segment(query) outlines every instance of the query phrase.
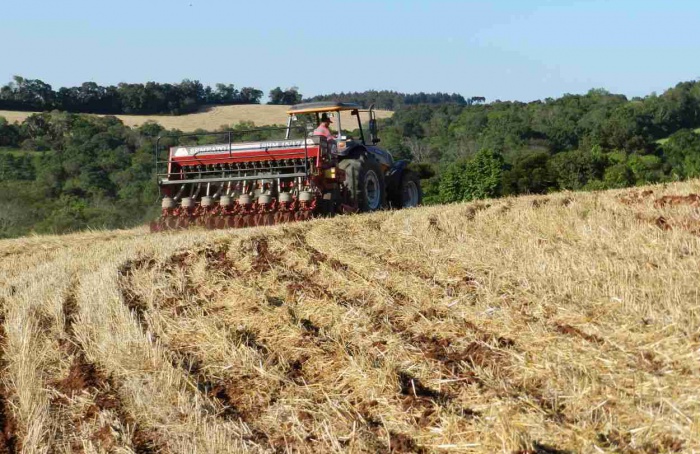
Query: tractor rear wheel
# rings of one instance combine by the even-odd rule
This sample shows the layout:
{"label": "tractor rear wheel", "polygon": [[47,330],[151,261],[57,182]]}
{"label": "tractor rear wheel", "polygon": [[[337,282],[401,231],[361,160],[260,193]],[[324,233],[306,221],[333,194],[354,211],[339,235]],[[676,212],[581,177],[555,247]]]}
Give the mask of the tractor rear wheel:
{"label": "tractor rear wheel", "polygon": [[339,162],[338,167],[346,173],[346,184],[353,202],[358,207],[361,212],[368,212],[380,210],[384,208],[386,204],[386,189],[384,177],[380,164],[370,156],[362,155],[355,159],[348,158]]}

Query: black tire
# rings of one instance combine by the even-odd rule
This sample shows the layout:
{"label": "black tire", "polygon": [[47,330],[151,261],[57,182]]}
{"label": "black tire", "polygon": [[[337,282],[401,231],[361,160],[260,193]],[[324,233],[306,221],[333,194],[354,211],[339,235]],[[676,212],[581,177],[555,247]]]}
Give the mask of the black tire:
{"label": "black tire", "polygon": [[392,201],[392,206],[399,209],[413,207],[421,205],[423,195],[419,176],[414,172],[409,170],[405,170],[402,175],[398,190],[396,194],[393,194]]}
{"label": "black tire", "polygon": [[383,173],[380,164],[370,156],[362,155],[355,158],[346,158],[339,162],[338,167],[345,172],[346,176],[345,183],[349,191],[352,203],[356,205],[361,212],[368,212],[380,210],[386,208],[386,187]]}

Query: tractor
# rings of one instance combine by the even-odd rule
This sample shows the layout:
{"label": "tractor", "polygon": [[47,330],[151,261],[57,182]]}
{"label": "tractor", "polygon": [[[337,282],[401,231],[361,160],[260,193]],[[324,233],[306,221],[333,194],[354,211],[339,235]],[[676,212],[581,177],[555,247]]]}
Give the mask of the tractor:
{"label": "tractor", "polygon": [[[390,208],[406,208],[421,205],[422,194],[419,175],[408,168],[408,161],[394,159],[389,152],[379,147],[376,115],[373,106],[365,110],[358,104],[338,102],[310,102],[289,107],[286,126],[197,134],[163,135],[156,140],[156,176],[161,195],[161,217],[150,225],[153,231],[176,229],[197,225],[213,228],[246,227],[297,221],[343,213],[369,212]],[[337,125],[337,134],[330,138],[313,133],[322,115],[333,117]],[[341,119],[341,111],[357,119],[355,137],[345,135]],[[363,126],[362,115],[369,121]]]}

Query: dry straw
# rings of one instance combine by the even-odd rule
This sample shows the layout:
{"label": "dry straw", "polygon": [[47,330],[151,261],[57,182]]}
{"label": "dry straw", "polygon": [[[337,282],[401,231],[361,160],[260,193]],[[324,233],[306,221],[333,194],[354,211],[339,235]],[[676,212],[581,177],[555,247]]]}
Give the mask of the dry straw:
{"label": "dry straw", "polygon": [[514,198],[338,218],[269,228],[149,234],[143,229],[0,241],[2,301],[0,420],[4,426],[0,448],[30,452],[521,452],[692,452],[700,449],[698,353],[700,346],[698,299],[700,213],[698,206],[698,181],[633,190]]}

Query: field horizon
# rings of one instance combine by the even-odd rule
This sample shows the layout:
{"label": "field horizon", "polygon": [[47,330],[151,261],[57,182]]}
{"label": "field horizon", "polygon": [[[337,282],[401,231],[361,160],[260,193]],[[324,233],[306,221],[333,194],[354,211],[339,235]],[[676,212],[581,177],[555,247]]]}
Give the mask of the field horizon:
{"label": "field horizon", "polygon": [[[128,127],[138,127],[149,121],[154,121],[168,130],[177,129],[187,133],[197,129],[212,130],[222,127],[232,127],[243,121],[251,121],[257,126],[269,126],[277,124],[286,124],[288,105],[244,104],[243,105],[207,106],[195,113],[176,116],[172,115],[116,115],[86,114],[84,115],[113,116],[118,118]],[[0,110],[0,117],[5,117],[9,123],[21,122],[31,115],[39,112],[8,111]],[[355,120],[347,112],[343,112],[341,119],[342,124],[357,124]],[[386,110],[377,110],[377,118],[388,118],[394,113]]]}
{"label": "field horizon", "polygon": [[214,231],[198,230],[151,234],[144,228],[0,240],[0,446],[0,452],[361,452],[408,453],[486,452],[531,453],[615,452],[634,453],[697,452],[700,448],[700,320],[698,282],[700,275],[700,179],[686,182],[618,190],[515,197],[332,218],[270,227]]}

